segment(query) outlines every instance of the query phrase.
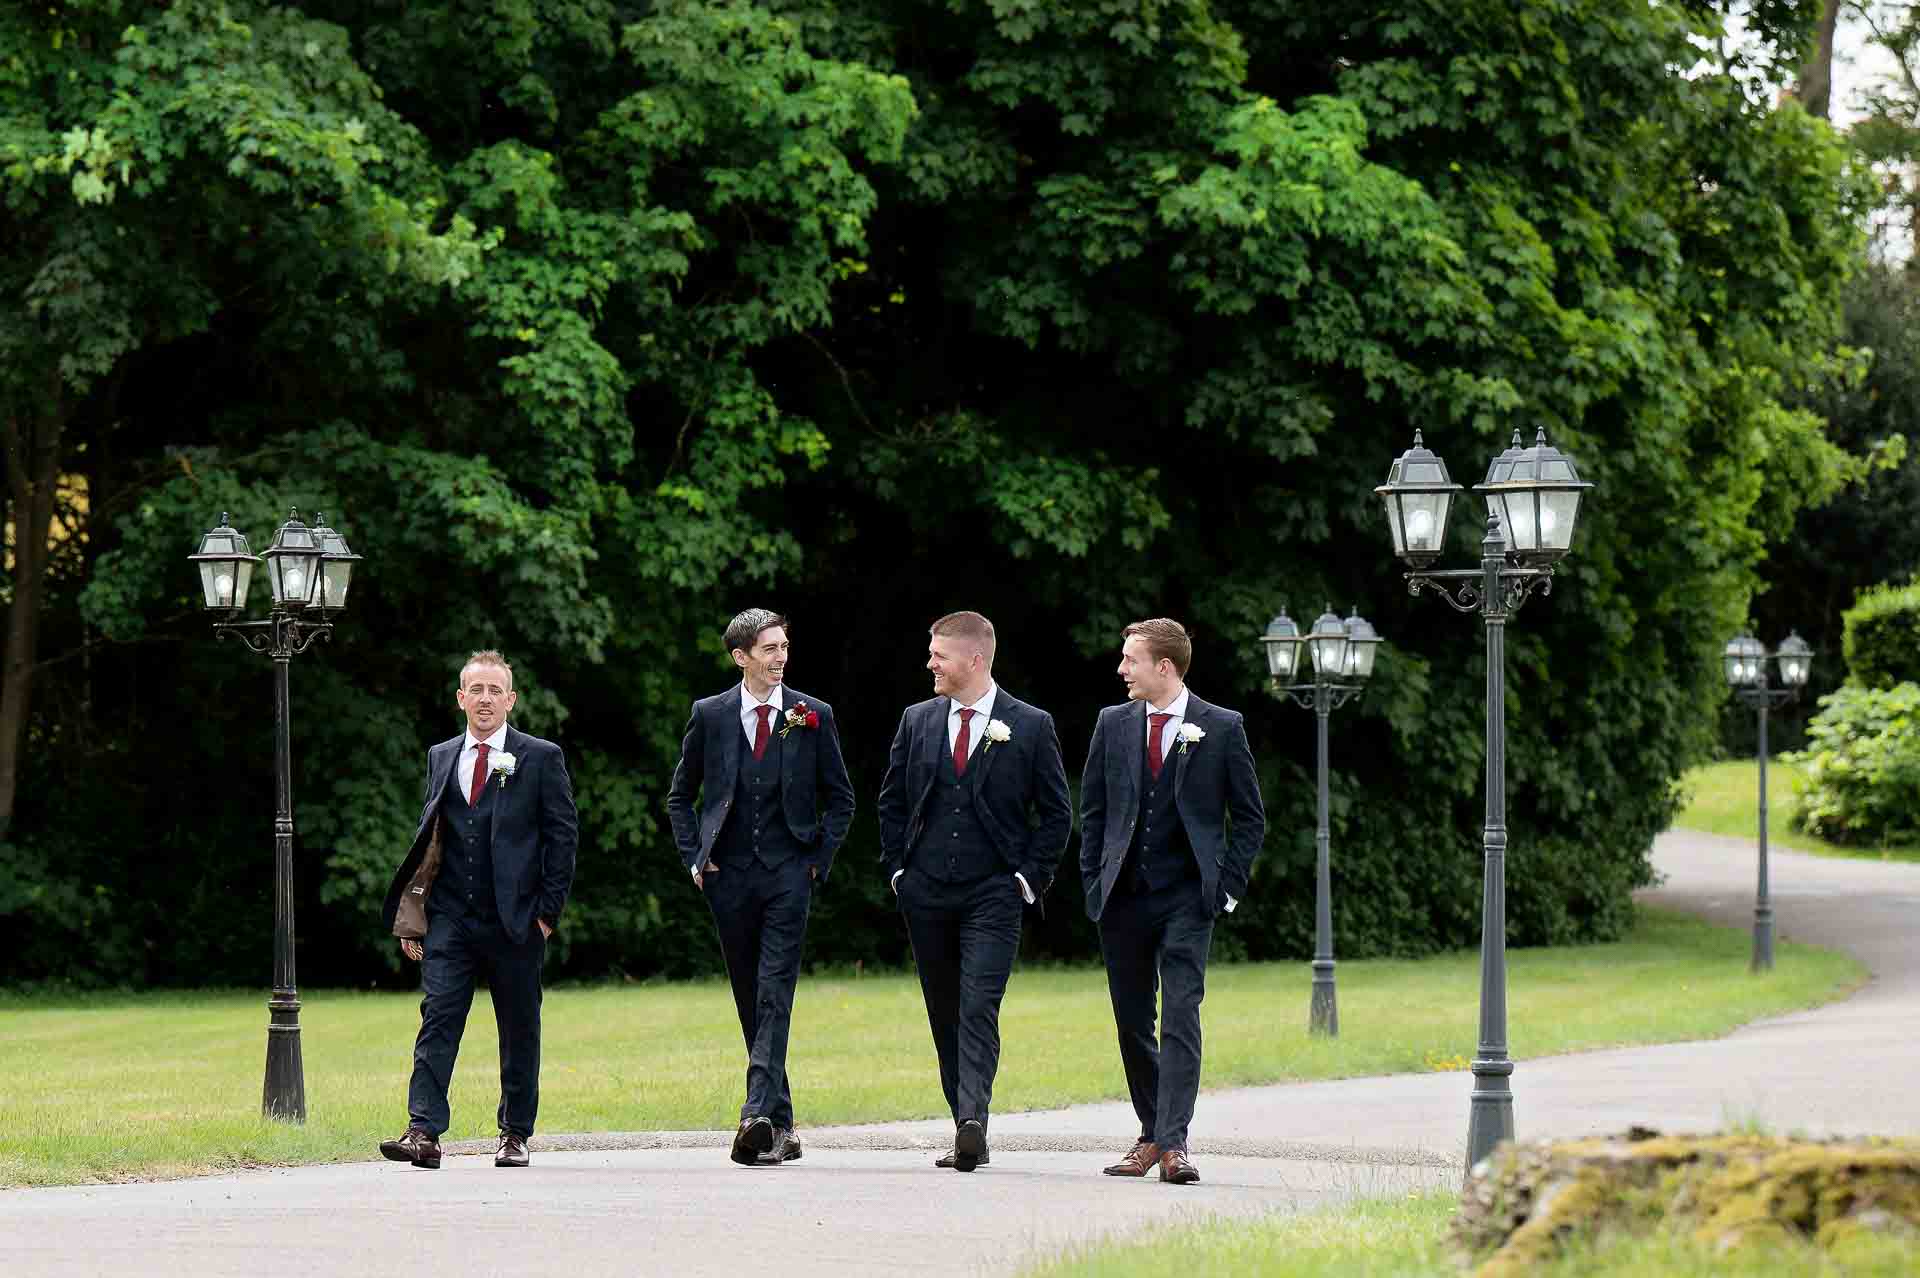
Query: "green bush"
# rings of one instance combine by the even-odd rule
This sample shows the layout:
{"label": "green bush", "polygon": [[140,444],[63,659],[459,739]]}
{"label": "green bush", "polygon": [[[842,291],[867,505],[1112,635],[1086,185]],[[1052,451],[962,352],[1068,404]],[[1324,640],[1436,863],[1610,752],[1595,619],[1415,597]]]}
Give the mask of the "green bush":
{"label": "green bush", "polygon": [[1843,650],[1850,681],[1866,688],[1889,688],[1897,684],[1920,679],[1920,585],[1883,586],[1862,590],[1854,605],[1843,614]]}
{"label": "green bush", "polygon": [[1842,844],[1913,844],[1920,841],[1920,735],[1913,730],[1920,715],[1920,683],[1908,681],[1886,689],[1847,686],[1821,699],[1822,710],[1809,724],[1810,749],[1787,758],[1806,767],[1806,785],[1797,798],[1791,816],[1794,828]]}

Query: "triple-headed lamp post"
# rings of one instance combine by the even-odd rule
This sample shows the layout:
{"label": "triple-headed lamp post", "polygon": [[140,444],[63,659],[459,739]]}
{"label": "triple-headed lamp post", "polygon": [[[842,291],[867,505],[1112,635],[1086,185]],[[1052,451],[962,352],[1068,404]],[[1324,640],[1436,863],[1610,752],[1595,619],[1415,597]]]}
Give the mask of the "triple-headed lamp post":
{"label": "triple-headed lamp post", "polygon": [[[216,637],[235,636],[253,651],[274,661],[276,808],[274,826],[274,960],[262,1109],[266,1117],[304,1123],[306,1108],[294,955],[293,843],[288,672],[291,658],[332,633],[332,619],[346,604],[353,564],[362,557],[351,552],[342,536],[323,522],[310,527],[299,520],[296,509],[278,530],[263,558],[251,554],[246,537],[231,526],[227,515],[202,538],[199,551],[189,559],[199,567],[205,611],[213,615]],[[273,603],[265,620],[241,620],[254,568],[264,561]]]}
{"label": "triple-headed lamp post", "polygon": [[[1758,859],[1751,970],[1759,973],[1773,968],[1773,915],[1769,889],[1767,768],[1768,756],[1768,719],[1771,708],[1796,700],[1809,678],[1812,650],[1796,633],[1792,632],[1772,655],[1753,637],[1744,633],[1727,642],[1722,655],[1726,679],[1736,698],[1757,711],[1758,803]],[[1770,687],[1767,669],[1770,660],[1777,665],[1781,687]]]}
{"label": "triple-headed lamp post", "polygon": [[[1334,969],[1330,891],[1330,827],[1328,767],[1328,725],[1331,712],[1362,692],[1373,667],[1376,646],[1381,642],[1373,627],[1356,612],[1343,622],[1329,607],[1304,636],[1283,608],[1262,634],[1274,693],[1316,713],[1317,785],[1315,940],[1309,1026],[1310,1033],[1338,1037],[1338,1018]],[[1306,680],[1299,653],[1305,647],[1313,674]]]}
{"label": "triple-headed lamp post", "polygon": [[1485,481],[1474,490],[1485,495],[1488,516],[1478,569],[1431,569],[1443,549],[1450,505],[1460,486],[1451,482],[1443,460],[1425,447],[1417,430],[1413,447],[1392,463],[1387,482],[1374,490],[1383,498],[1394,550],[1411,570],[1405,574],[1412,595],[1431,588],[1457,611],[1481,616],[1486,636],[1484,865],[1479,1044],[1471,1067],[1474,1077],[1468,1134],[1467,1165],[1469,1170],[1514,1132],[1513,1098],[1509,1080],[1514,1068],[1507,1044],[1505,927],[1505,858],[1506,854],[1504,636],[1506,622],[1535,590],[1550,594],[1555,564],[1569,549],[1583,493],[1593,485],[1580,480],[1571,458],[1549,445],[1542,429],[1531,447],[1522,447],[1520,433],[1490,464]]}

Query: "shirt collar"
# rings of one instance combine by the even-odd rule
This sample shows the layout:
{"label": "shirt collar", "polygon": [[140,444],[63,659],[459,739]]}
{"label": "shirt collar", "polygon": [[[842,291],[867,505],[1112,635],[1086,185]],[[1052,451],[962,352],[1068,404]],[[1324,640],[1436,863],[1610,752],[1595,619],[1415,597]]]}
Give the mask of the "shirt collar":
{"label": "shirt collar", "polygon": [[782,693],[783,685],[773,685],[765,703],[755,700],[744,680],[739,686],[743,717],[753,715],[760,704],[770,705],[776,714],[783,709]]}
{"label": "shirt collar", "polygon": [[470,726],[466,732],[464,749],[470,751],[476,749],[477,745],[483,743],[488,746],[491,752],[499,752],[504,746],[507,729],[507,725],[504,721],[498,729],[482,742],[473,735]]}
{"label": "shirt collar", "polygon": [[1182,721],[1186,719],[1190,691],[1183,686],[1181,692],[1164,708],[1155,708],[1149,702],[1148,713],[1153,714],[1164,713]]}
{"label": "shirt collar", "polygon": [[990,680],[988,689],[977,701],[968,706],[950,698],[950,717],[957,714],[960,709],[973,709],[977,716],[990,719],[993,706],[997,696],[997,684]]}

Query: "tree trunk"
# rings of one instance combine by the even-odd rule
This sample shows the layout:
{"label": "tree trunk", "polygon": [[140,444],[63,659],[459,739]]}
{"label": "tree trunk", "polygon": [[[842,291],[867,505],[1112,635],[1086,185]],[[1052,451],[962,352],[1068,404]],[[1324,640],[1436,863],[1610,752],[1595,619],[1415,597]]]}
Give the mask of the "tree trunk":
{"label": "tree trunk", "polygon": [[1831,119],[1832,68],[1837,20],[1843,0],[1825,0],[1817,34],[1816,47],[1809,59],[1800,67],[1794,94],[1808,113],[1823,119]]}
{"label": "tree trunk", "polygon": [[60,443],[67,415],[68,393],[56,380],[46,416],[36,420],[9,413],[4,422],[7,483],[13,520],[13,593],[7,619],[4,658],[0,658],[0,839],[6,839],[14,816],[20,758],[24,748],[39,630],[39,616],[49,552],[49,535],[59,471]]}

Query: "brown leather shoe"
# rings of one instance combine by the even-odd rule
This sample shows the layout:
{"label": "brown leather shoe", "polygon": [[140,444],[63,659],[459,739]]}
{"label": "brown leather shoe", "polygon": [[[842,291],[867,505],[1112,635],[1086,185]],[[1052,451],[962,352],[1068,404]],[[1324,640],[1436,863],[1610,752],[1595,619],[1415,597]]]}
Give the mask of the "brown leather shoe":
{"label": "brown leather shoe", "polygon": [[522,1137],[511,1133],[501,1133],[496,1153],[495,1167],[527,1167],[531,1163],[525,1141]]}
{"label": "brown leather shoe", "polygon": [[1119,1161],[1102,1169],[1104,1174],[1110,1176],[1133,1177],[1144,1177],[1160,1160],[1160,1148],[1152,1142],[1143,1138],[1136,1141],[1128,1153]]}
{"label": "brown leather shoe", "polygon": [[408,1162],[423,1169],[439,1169],[442,1161],[442,1152],[439,1142],[433,1134],[418,1126],[410,1126],[400,1138],[382,1142],[379,1149],[388,1160]]}
{"label": "brown leather shoe", "polygon": [[802,1156],[801,1142],[796,1132],[790,1128],[776,1128],[774,1142],[771,1151],[758,1157],[758,1162],[762,1165],[776,1165],[789,1161],[799,1160]]}
{"label": "brown leather shoe", "polygon": [[1197,1183],[1200,1179],[1198,1171],[1189,1160],[1185,1150],[1177,1149],[1170,1149],[1161,1153],[1159,1162],[1161,1182],[1181,1185]]}
{"label": "brown leather shoe", "polygon": [[737,1165],[754,1166],[759,1162],[761,1156],[772,1152],[775,1142],[775,1132],[770,1120],[764,1117],[751,1117],[741,1121],[731,1146],[730,1157]]}

